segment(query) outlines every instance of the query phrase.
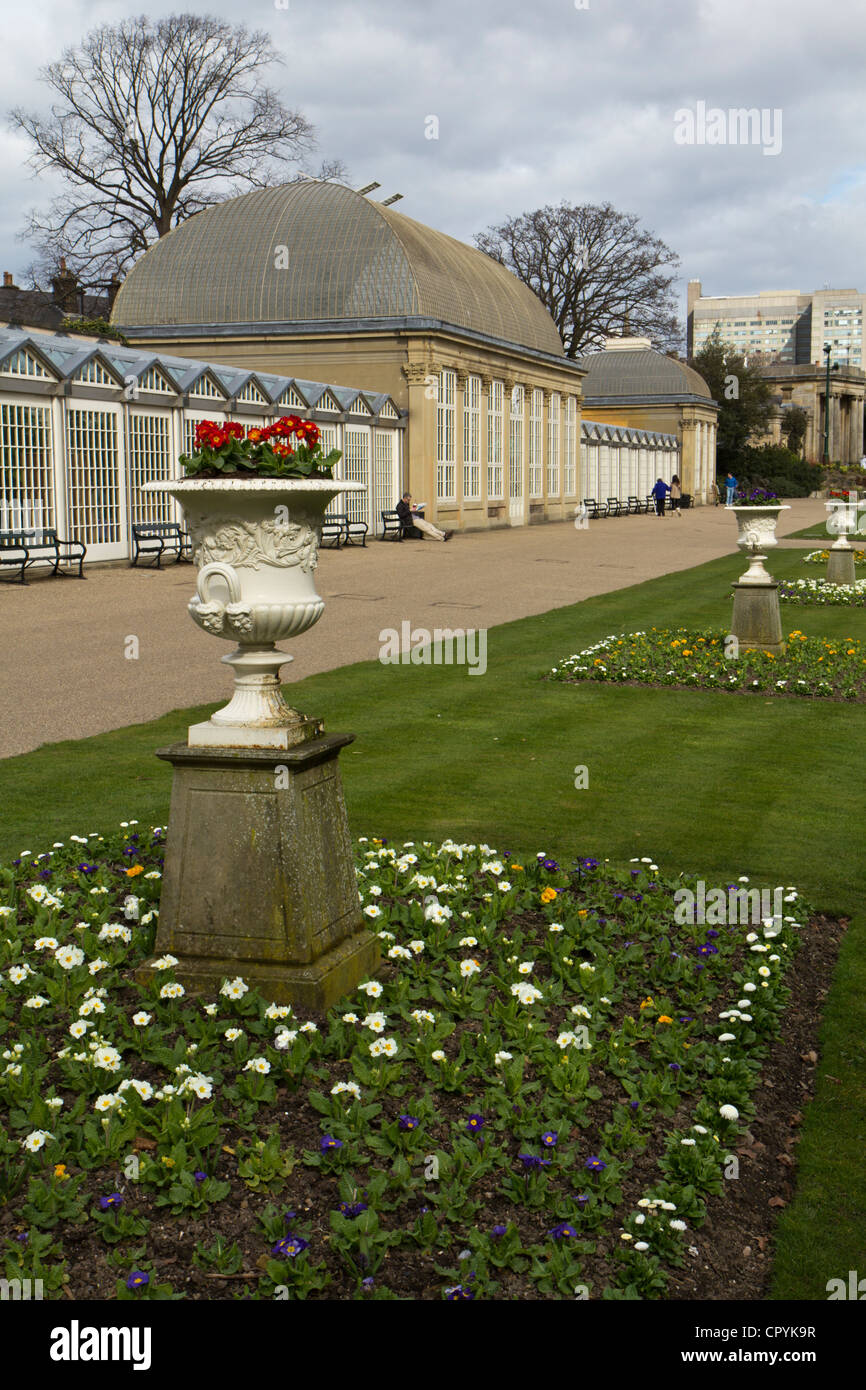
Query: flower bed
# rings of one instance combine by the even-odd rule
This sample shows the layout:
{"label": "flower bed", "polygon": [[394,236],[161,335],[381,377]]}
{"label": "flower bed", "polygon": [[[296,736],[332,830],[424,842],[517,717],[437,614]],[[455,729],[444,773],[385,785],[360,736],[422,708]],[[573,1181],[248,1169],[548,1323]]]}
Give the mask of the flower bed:
{"label": "flower bed", "polygon": [[706,893],[706,912],[690,913],[680,902],[683,879],[665,879],[647,856],[620,870],[585,858],[567,871],[542,853],[518,862],[486,845],[359,843],[358,878],[364,914],[382,939],[387,968],[326,1016],[303,1021],[232,979],[211,999],[187,998],[170,956],[160,959],[146,988],[132,983],[132,971],[152,950],[163,847],[161,830],[140,834],[132,821],[118,837],[81,836],[0,871],[4,1123],[0,1143],[7,1206],[0,1211],[6,1278],[42,1278],[46,1297],[193,1298],[658,1298],[698,1255],[706,1206],[732,1174],[741,1123],[755,1115],[752,1095],[787,1001],[785,977],[809,913],[794,887],[775,889],[770,915],[744,921],[743,879]]}
{"label": "flower bed", "polygon": [[819,697],[863,701],[866,697],[866,652],[860,642],[850,637],[834,641],[808,636],[797,630],[788,634],[786,654],[777,655],[753,649],[738,653],[735,639],[720,631],[652,630],[646,632],[612,635],[561,662],[550,671],[548,679],[576,683],[589,680],[611,683],[725,690],[766,695]]}
{"label": "flower bed", "polygon": [[852,585],[840,585],[831,583],[824,579],[780,580],[779,589],[779,597],[780,601],[805,605],[863,606],[866,601],[866,579],[857,581]]}
{"label": "flower bed", "polygon": [[[812,551],[803,556],[803,563],[810,564],[826,564],[829,559],[830,551],[828,549]],[[855,565],[862,565],[866,564],[866,550],[860,549],[854,549],[854,559]]]}

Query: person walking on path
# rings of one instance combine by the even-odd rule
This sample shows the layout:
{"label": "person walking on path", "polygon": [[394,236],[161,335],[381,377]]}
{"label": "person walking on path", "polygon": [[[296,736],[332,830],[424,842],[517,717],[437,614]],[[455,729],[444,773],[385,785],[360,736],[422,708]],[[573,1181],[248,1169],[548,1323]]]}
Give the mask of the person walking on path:
{"label": "person walking on path", "polygon": [[726,505],[729,506],[733,505],[734,496],[738,481],[732,473],[728,472],[725,479],[726,495]]}
{"label": "person walking on path", "polygon": [[671,491],[670,487],[659,476],[652,490],[651,494],[655,501],[656,511],[656,515],[663,518],[665,514],[665,498],[667,493]]}
{"label": "person walking on path", "polygon": [[682,513],[681,508],[682,491],[678,474],[672,477],[670,488],[670,503],[671,511],[681,517]]}
{"label": "person walking on path", "polygon": [[715,480],[711,483],[710,494],[714,506],[718,506],[720,503],[720,492],[718,484]]}

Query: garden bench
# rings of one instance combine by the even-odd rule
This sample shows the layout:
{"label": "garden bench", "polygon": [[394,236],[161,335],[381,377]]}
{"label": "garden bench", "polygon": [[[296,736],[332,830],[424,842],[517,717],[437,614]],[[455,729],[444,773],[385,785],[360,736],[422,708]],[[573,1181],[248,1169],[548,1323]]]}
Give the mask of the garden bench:
{"label": "garden bench", "polygon": [[363,548],[366,548],[366,536],[369,529],[366,522],[360,521],[351,521],[347,514],[335,514],[326,517],[323,524],[322,535],[322,544],[335,542],[338,549],[341,545],[356,544],[359,538]]}
{"label": "garden bench", "polygon": [[589,498],[583,498],[583,505],[589,519],[595,519],[607,515],[607,509],[606,504],[603,508],[595,499]]}
{"label": "garden bench", "polygon": [[628,509],[623,507],[623,505],[618,498],[612,497],[607,498],[607,514],[611,516],[618,516],[627,514]]}
{"label": "garden bench", "polygon": [[380,512],[383,525],[383,533],[380,540],[404,540],[405,531],[398,513],[394,510]]}
{"label": "garden bench", "polygon": [[67,541],[59,538],[55,529],[37,529],[0,532],[0,565],[19,568],[18,578],[22,584],[26,582],[24,573],[28,567],[43,563],[52,565],[52,575],[67,576],[61,565],[78,564],[78,573],[76,577],[83,578],[83,561],[86,554],[86,546],[80,541]]}
{"label": "garden bench", "polygon": [[643,514],[646,510],[645,504],[641,502],[637,496],[629,496],[627,503],[626,514]]}
{"label": "garden bench", "polygon": [[[646,509],[647,513],[657,513],[656,500],[651,494],[646,497]],[[667,504],[667,497],[662,499],[662,504],[661,511],[663,512]]]}
{"label": "garden bench", "polygon": [[175,564],[182,559],[192,559],[192,545],[190,536],[175,522],[133,522],[132,527],[132,535],[134,550],[131,566],[136,565],[140,555],[153,556],[156,560],[156,567],[160,568],[163,553],[175,553]]}

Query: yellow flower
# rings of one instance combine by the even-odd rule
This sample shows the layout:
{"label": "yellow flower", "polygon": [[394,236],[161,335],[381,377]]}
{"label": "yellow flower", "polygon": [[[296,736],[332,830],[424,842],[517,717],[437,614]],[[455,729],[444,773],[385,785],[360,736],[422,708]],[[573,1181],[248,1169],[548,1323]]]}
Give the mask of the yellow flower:
{"label": "yellow flower", "polygon": [[171,1168],[175,1166],[175,1160],[170,1157],[163,1156],[160,1161],[167,1167]]}
{"label": "yellow flower", "polygon": [[640,1009],[653,1006],[653,998],[648,996],[640,1005]]}
{"label": "yellow flower", "polygon": [[557,890],[551,887],[546,887],[540,895],[541,902],[545,904],[553,901],[557,895]]}
{"label": "yellow flower", "polygon": [[61,1181],[66,1180],[70,1177],[67,1171],[65,1164],[61,1163],[55,1165],[54,1170],[54,1177]]}
{"label": "yellow flower", "polygon": [[584,909],[579,909],[577,916],[584,917],[588,914],[588,910]]}
{"label": "yellow flower", "polygon": [[519,872],[524,871],[524,866],[514,863],[511,866],[512,871]]}
{"label": "yellow flower", "polygon": [[669,1024],[673,1022],[672,1017],[665,1015],[660,1015],[657,1021],[660,1023]]}
{"label": "yellow flower", "polygon": [[141,865],[136,865],[126,870],[126,876],[131,878],[139,875],[144,872],[144,867]]}

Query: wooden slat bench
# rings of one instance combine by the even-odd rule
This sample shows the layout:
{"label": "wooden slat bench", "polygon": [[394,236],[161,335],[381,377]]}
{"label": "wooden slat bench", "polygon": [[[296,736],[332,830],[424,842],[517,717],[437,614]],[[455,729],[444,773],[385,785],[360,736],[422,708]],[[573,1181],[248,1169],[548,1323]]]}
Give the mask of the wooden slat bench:
{"label": "wooden slat bench", "polygon": [[160,568],[163,554],[175,554],[175,564],[183,559],[192,559],[192,546],[191,539],[178,523],[162,522],[133,522],[132,527],[132,535],[134,550],[131,566],[136,566],[140,555],[155,557],[156,567]]}
{"label": "wooden slat bench", "polygon": [[60,538],[55,530],[43,528],[36,530],[0,531],[0,566],[19,568],[19,582],[26,583],[25,572],[27,568],[40,564],[49,564],[52,568],[52,576],[68,577],[64,565],[78,565],[78,574],[74,577],[83,578],[83,561],[86,555],[86,545],[76,540],[67,541]]}
{"label": "wooden slat bench", "polygon": [[598,503],[596,499],[590,498],[583,498],[583,505],[590,520],[600,518],[607,515],[607,506]]}
{"label": "wooden slat bench", "polygon": [[333,513],[324,517],[322,532],[322,544],[335,544],[338,549],[342,545],[357,544],[360,539],[361,548],[366,548],[366,537],[369,529],[366,522],[349,520],[348,514]]}

